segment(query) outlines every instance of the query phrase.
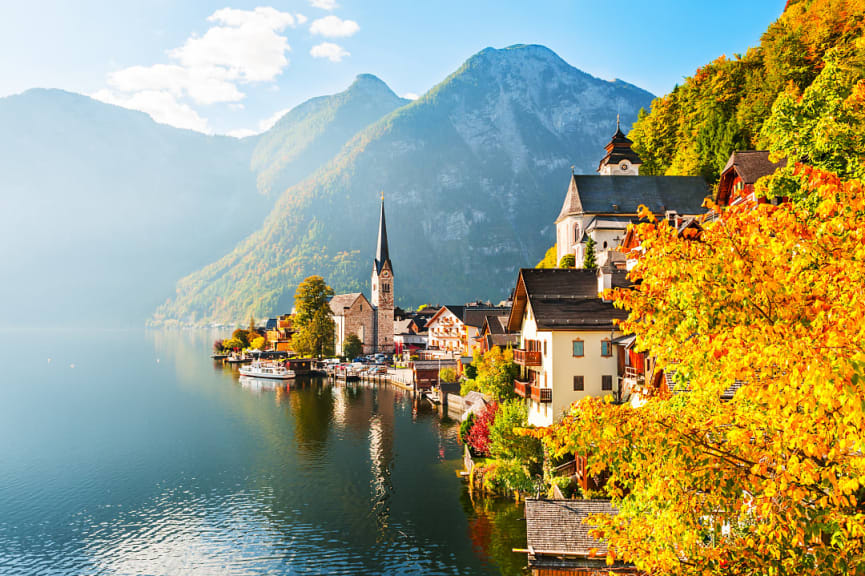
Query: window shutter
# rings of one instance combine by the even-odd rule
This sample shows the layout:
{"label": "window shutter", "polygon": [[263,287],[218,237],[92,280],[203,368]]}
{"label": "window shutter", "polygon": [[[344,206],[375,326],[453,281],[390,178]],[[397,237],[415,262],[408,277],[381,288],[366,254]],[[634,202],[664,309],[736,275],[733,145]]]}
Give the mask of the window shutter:
{"label": "window shutter", "polygon": [[584,391],[584,376],[581,375],[577,376],[575,375],[573,378],[573,391]]}
{"label": "window shutter", "polygon": [[610,375],[603,375],[602,378],[602,390],[612,390],[612,376]]}

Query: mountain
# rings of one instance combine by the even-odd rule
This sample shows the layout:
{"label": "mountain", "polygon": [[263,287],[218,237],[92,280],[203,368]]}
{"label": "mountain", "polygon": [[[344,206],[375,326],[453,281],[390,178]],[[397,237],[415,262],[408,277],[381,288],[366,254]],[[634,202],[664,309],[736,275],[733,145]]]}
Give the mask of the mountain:
{"label": "mountain", "polygon": [[283,193],[260,228],[220,259],[179,281],[176,295],[157,310],[153,321],[191,323],[236,321],[252,313],[260,317],[290,310],[295,286],[309,274],[321,274],[338,291],[367,290],[376,235],[379,193],[385,193],[397,301],[399,305],[507,297],[518,267],[533,265],[554,240],[553,221],[559,211],[572,164],[580,172],[594,172],[620,112],[625,129],[636,119],[638,110],[651,104],[652,94],[624,82],[599,80],[571,66],[543,46],[519,45],[500,50],[488,48],[470,58],[464,65],[423,97],[396,110],[354,136],[329,163]]}
{"label": "mountain", "polygon": [[299,182],[335,156],[348,141],[362,129],[409,102],[393,93],[385,83],[375,76],[368,74],[358,76],[349,88],[338,94],[313,98],[294,108],[282,117],[271,129],[259,137],[251,158],[251,168],[256,173],[258,189],[267,194],[280,193],[290,186]]}
{"label": "mountain", "polygon": [[364,75],[342,94],[313,99],[293,109],[265,134],[241,140],[223,136],[210,136],[155,123],[149,116],[68,92],[39,89],[0,99],[0,246],[0,267],[5,281],[0,283],[0,325],[55,325],[140,326],[173,290],[177,280],[229,252],[241,240],[260,227],[279,193],[322,166],[358,131],[406,102],[392,93],[380,80]]}

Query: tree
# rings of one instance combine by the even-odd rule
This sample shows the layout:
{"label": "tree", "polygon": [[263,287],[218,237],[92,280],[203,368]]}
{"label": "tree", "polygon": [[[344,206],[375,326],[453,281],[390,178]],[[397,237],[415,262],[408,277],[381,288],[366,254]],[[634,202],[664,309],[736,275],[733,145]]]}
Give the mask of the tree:
{"label": "tree", "polygon": [[477,456],[488,456],[490,445],[489,433],[490,426],[493,422],[498,408],[498,403],[494,402],[485,406],[475,418],[473,423],[468,433],[467,442],[473,454]]}
{"label": "tree", "polygon": [[450,383],[456,382],[458,379],[455,369],[451,368],[444,368],[439,371],[439,378],[441,382]]}
{"label": "tree", "polygon": [[490,448],[490,455],[501,460],[512,460],[524,465],[530,475],[540,473],[543,459],[541,443],[537,438],[514,432],[517,428],[525,428],[528,424],[528,411],[525,402],[520,399],[512,399],[500,404],[496,417],[489,430]]}
{"label": "tree", "polygon": [[345,339],[343,346],[343,355],[348,358],[351,359],[358,357],[363,353],[363,344],[357,335],[353,334],[349,334]]}
{"label": "tree", "polygon": [[266,340],[263,336],[258,336],[250,343],[250,347],[259,350],[263,350],[266,344]]}
{"label": "tree", "polygon": [[[616,303],[630,311],[621,331],[636,334],[638,346],[656,357],[659,366],[674,376],[674,388],[688,393],[649,389],[640,408],[587,397],[575,405],[558,426],[540,433],[556,457],[568,452],[589,455],[588,473],[609,472],[608,490],[620,512],[616,517],[592,519],[617,556],[652,574],[807,574],[811,575],[862,574],[865,554],[865,441],[865,291],[865,185],[859,180],[844,182],[833,174],[802,166],[796,170],[814,201],[812,207],[794,203],[718,208],[721,217],[704,225],[700,234],[679,235],[669,226],[644,223],[636,228],[644,249],[631,273],[634,288],[615,290]],[[721,400],[727,390],[736,390],[730,402]]]}
{"label": "tree", "polygon": [[562,256],[559,262],[558,267],[564,269],[571,268],[575,268],[575,256],[572,254],[566,254]]}
{"label": "tree", "polygon": [[595,251],[596,247],[595,240],[591,237],[589,237],[585,245],[585,254],[583,264],[583,268],[587,270],[593,270],[597,269],[597,263]]}
{"label": "tree", "polygon": [[503,400],[514,397],[514,380],[519,373],[519,368],[513,360],[513,351],[509,348],[503,351],[500,347],[496,346],[482,355],[475,353],[472,364],[477,372],[476,378],[465,381],[461,387],[461,395],[465,395],[470,391],[478,391],[499,400]]}
{"label": "tree", "polygon": [[241,329],[235,329],[232,334],[232,339],[235,339],[242,343],[241,347],[244,348],[249,346],[249,338],[248,340],[249,333],[247,330]]}
{"label": "tree", "polygon": [[229,350],[238,350],[247,347],[248,344],[236,337],[231,338],[224,341],[223,342],[224,349]]}
{"label": "tree", "polygon": [[538,268],[556,268],[556,261],[557,247],[555,244],[549,248],[545,254],[544,258],[534,267]]}
{"label": "tree", "polygon": [[297,331],[292,338],[292,349],[301,356],[315,356],[320,357],[333,355],[334,343],[334,325],[328,299],[333,296],[334,292],[324,281],[321,276],[310,276],[299,285],[295,293],[295,313],[293,325]]}

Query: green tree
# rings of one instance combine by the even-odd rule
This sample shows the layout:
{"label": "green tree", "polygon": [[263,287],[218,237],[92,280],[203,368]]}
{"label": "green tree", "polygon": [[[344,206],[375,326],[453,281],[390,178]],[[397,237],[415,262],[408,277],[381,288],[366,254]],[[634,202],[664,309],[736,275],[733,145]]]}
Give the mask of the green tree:
{"label": "green tree", "polygon": [[237,340],[241,343],[240,347],[244,348],[249,346],[249,334],[248,330],[242,329],[236,329],[232,334],[232,338]]}
{"label": "green tree", "polygon": [[439,378],[441,382],[452,383],[457,381],[458,379],[455,369],[448,367],[449,368],[444,368],[439,371]]}
{"label": "green tree", "polygon": [[596,256],[595,252],[596,244],[593,238],[589,237],[586,243],[585,248],[585,254],[583,264],[583,268],[587,270],[593,270],[597,269],[597,263]]}
{"label": "green tree", "polygon": [[571,268],[575,268],[575,256],[572,254],[566,254],[559,260],[558,268],[565,269]]}
{"label": "green tree", "polygon": [[502,403],[490,428],[490,453],[492,457],[503,460],[514,460],[526,466],[529,474],[537,474],[541,472],[543,457],[541,442],[538,438],[528,435],[515,433],[515,428],[526,428],[528,424],[528,412],[526,403],[519,399],[512,399]]}
{"label": "green tree", "polygon": [[245,342],[235,337],[231,338],[223,341],[223,346],[225,350],[232,350],[245,348],[247,345]]}
{"label": "green tree", "polygon": [[503,351],[500,347],[496,346],[483,355],[475,354],[472,364],[478,372],[476,378],[465,380],[461,388],[461,394],[464,395],[471,391],[476,391],[486,394],[499,401],[515,397],[514,380],[519,373],[519,367],[513,360],[513,351],[509,348]]}
{"label": "green tree", "polygon": [[292,338],[292,349],[301,356],[315,356],[320,357],[333,355],[334,345],[334,325],[328,299],[333,296],[334,292],[324,281],[321,276],[310,276],[299,285],[295,293],[295,309],[294,326],[297,331]]}
{"label": "green tree", "polygon": [[363,351],[363,344],[357,335],[353,334],[349,334],[345,339],[343,346],[343,355],[348,358],[351,359],[355,358],[361,355]]}

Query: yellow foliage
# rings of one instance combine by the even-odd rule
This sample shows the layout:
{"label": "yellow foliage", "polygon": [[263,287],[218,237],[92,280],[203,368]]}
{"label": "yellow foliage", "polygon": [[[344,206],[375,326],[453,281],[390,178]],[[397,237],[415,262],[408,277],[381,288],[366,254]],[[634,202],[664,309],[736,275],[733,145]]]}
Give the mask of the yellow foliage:
{"label": "yellow foliage", "polygon": [[[860,181],[842,182],[834,175],[809,168],[798,167],[816,203],[816,213],[795,204],[727,208],[695,238],[685,239],[668,226],[644,223],[637,228],[644,250],[631,274],[636,288],[616,291],[617,304],[631,311],[622,329],[637,335],[638,346],[656,356],[660,366],[676,371],[680,394],[646,392],[646,403],[638,408],[585,398],[558,426],[542,435],[554,453],[575,452],[588,455],[591,473],[607,468],[611,475],[609,491],[622,511],[617,517],[596,520],[619,559],[630,560],[651,574],[860,574],[865,568],[865,290],[865,187]],[[721,401],[722,394],[737,382],[742,385],[729,401]]]}

